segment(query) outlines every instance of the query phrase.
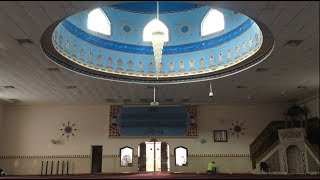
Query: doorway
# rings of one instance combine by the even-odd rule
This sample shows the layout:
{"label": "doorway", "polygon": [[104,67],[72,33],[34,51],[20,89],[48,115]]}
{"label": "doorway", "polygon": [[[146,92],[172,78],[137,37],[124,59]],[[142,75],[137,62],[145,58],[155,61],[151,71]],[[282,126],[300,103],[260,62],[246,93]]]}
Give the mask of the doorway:
{"label": "doorway", "polygon": [[170,159],[169,146],[166,142],[162,142],[155,139],[152,139],[152,140],[145,142],[139,144],[138,149],[138,163],[139,171],[146,172],[165,172],[170,171]]}
{"label": "doorway", "polygon": [[103,152],[102,146],[92,146],[91,148],[92,152],[91,156],[92,158],[91,169],[91,173],[93,174],[97,173],[101,173],[102,171],[102,150]]}
{"label": "doorway", "polygon": [[288,170],[288,174],[303,174],[302,160],[302,156],[301,152],[298,147],[294,145],[290,145],[286,150],[287,160]]}

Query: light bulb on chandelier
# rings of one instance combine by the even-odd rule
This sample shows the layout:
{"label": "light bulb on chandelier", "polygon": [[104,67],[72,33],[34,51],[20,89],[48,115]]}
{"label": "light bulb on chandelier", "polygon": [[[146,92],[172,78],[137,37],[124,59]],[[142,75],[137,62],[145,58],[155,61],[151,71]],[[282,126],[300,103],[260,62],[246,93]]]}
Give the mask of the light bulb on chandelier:
{"label": "light bulb on chandelier", "polygon": [[[154,53],[156,69],[157,78],[160,71],[160,69],[162,58],[162,52],[165,39],[164,33],[159,26],[158,26],[152,34],[152,44]],[[159,3],[157,0],[157,21],[159,21]]]}

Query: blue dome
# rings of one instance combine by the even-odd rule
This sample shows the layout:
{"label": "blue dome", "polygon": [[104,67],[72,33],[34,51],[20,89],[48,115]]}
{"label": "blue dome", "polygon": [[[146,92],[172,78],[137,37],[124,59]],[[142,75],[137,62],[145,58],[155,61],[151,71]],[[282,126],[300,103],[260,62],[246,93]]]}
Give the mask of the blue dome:
{"label": "blue dome", "polygon": [[[176,2],[160,2],[160,11],[159,18],[169,30],[168,35],[169,41],[164,44],[161,68],[160,72],[157,76],[151,42],[143,42],[143,34],[145,26],[152,20],[156,18],[155,10],[156,2],[131,2],[109,6],[99,7],[110,23],[110,36],[88,29],[88,15],[92,10],[82,11],[55,23],[47,29],[42,38],[42,49],[55,62],[77,72],[94,77],[111,80],[151,84],[158,84],[201,81],[219,78],[239,72],[258,63],[270,54],[273,48],[273,39],[269,30],[262,23],[258,24],[247,16],[230,10],[188,3]],[[204,20],[211,8],[224,15],[224,30],[203,36],[201,32]]]}

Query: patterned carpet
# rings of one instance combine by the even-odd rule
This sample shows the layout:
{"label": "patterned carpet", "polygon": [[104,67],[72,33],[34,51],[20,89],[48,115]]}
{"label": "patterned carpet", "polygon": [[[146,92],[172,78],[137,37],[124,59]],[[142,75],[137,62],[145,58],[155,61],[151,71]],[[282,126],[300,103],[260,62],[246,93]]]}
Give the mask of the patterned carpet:
{"label": "patterned carpet", "polygon": [[121,173],[117,174],[98,174],[94,175],[90,174],[76,175],[66,175],[38,176],[34,175],[18,176],[12,176],[0,177],[0,179],[320,179],[320,175],[269,175],[265,174],[261,175],[247,174],[222,174],[210,175],[204,174],[182,173],[176,174],[172,173]]}

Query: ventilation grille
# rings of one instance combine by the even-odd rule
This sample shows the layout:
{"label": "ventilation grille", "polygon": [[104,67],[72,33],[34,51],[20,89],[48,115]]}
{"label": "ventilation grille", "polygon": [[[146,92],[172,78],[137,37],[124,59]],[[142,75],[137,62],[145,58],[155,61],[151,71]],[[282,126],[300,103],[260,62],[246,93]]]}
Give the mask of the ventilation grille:
{"label": "ventilation grille", "polygon": [[57,68],[48,68],[48,71],[53,72],[59,72],[61,71]]}
{"label": "ventilation grille", "polygon": [[173,102],[175,100],[173,99],[165,99],[165,102]]}
{"label": "ventilation grille", "polygon": [[239,85],[238,87],[237,85],[237,88],[242,89],[248,88],[248,86]]}
{"label": "ventilation grille", "polygon": [[132,102],[132,100],[130,99],[123,99],[123,102],[129,103],[127,102]]}
{"label": "ventilation grille", "polygon": [[19,103],[22,102],[18,99],[8,99],[13,103]]}
{"label": "ventilation grille", "polygon": [[16,41],[20,44],[18,45],[27,44],[34,44],[32,40],[30,39],[16,39]]}
{"label": "ventilation grille", "polygon": [[13,86],[2,86],[6,89],[15,89],[15,87]]}
{"label": "ventilation grille", "polygon": [[186,99],[182,99],[181,102],[185,103],[190,101],[190,99],[184,98]]}
{"label": "ventilation grille", "polygon": [[113,99],[106,98],[105,100],[108,102],[117,102],[115,101],[117,100]]}
{"label": "ventilation grille", "polygon": [[303,41],[304,40],[291,40],[287,41],[284,45],[285,46],[289,46],[296,47],[300,45]]}
{"label": "ventilation grille", "polygon": [[256,69],[256,72],[265,72],[269,70],[268,68],[260,68]]}
{"label": "ventilation grille", "polygon": [[74,86],[66,86],[67,89],[76,89],[78,87]]}
{"label": "ventilation grille", "polygon": [[304,86],[297,86],[298,89],[306,89],[308,87]]}

